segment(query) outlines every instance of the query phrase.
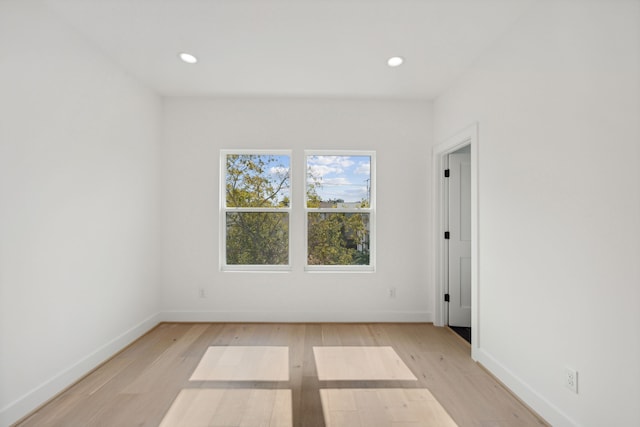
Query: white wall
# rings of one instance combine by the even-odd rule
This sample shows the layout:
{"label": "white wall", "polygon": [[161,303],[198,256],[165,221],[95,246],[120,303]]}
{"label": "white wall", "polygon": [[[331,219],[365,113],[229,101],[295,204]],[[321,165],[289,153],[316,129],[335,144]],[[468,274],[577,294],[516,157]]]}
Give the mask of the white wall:
{"label": "white wall", "polygon": [[[432,320],[432,291],[427,284],[430,212],[427,208],[430,187],[431,104],[426,102],[400,101],[273,99],[205,99],[172,98],[165,100],[162,160],[162,304],[166,319],[177,320],[333,321]],[[220,149],[264,148],[293,149],[293,162],[301,166],[304,149],[352,149],[377,150],[377,268],[375,273],[304,273],[304,217],[299,211],[292,216],[293,272],[267,274],[221,272],[219,266],[219,179]],[[294,178],[293,204],[302,205],[303,186],[298,173]],[[397,288],[397,299],[390,299],[387,289],[392,286]],[[198,299],[198,287],[205,290],[208,298]]]}
{"label": "white wall", "polygon": [[[640,426],[640,171],[640,2],[617,0],[611,1],[543,1],[534,6],[495,47],[483,55],[460,81],[435,103],[434,127],[437,143],[476,120],[479,124],[479,218],[480,222],[479,359],[555,426]],[[562,385],[565,365],[579,370],[579,395],[574,394]]]}
{"label": "white wall", "polygon": [[157,258],[157,138],[161,101],[114,66],[57,19],[38,1],[1,1],[0,12],[0,425],[6,425],[21,417],[152,326],[158,311]]}

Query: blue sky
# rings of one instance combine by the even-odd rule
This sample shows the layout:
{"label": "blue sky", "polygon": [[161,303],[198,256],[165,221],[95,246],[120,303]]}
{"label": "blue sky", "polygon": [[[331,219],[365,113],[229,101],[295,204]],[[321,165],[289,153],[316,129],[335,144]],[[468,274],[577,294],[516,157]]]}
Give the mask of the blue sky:
{"label": "blue sky", "polygon": [[307,156],[307,166],[311,173],[320,180],[321,185],[317,190],[322,200],[342,199],[346,202],[358,202],[364,199],[368,199],[368,188],[370,176],[371,157],[367,156],[338,156],[314,155],[312,156]]}

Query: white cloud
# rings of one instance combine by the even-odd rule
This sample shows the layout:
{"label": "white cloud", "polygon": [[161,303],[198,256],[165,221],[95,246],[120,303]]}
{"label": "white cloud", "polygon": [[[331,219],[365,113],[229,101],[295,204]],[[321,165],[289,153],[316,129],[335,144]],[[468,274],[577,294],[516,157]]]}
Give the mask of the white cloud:
{"label": "white cloud", "polygon": [[368,197],[367,186],[358,186],[344,191],[344,195],[343,199],[350,201],[359,201],[363,199],[367,199]]}
{"label": "white cloud", "polygon": [[329,174],[336,174],[343,173],[342,169],[329,166],[325,165],[309,164],[309,168],[311,173],[314,177],[319,177],[321,178]]}
{"label": "white cloud", "polygon": [[269,173],[273,175],[287,175],[289,172],[289,168],[281,166],[275,166],[277,167],[272,167],[269,169]]}
{"label": "white cloud", "polygon": [[370,160],[369,156],[330,156],[319,155],[307,157],[307,164],[309,173],[319,181],[316,190],[323,200],[342,199],[348,202],[356,202],[368,197],[367,185],[363,185],[370,176]]}
{"label": "white cloud", "polygon": [[350,157],[346,156],[325,156],[322,155],[318,156],[310,156],[308,159],[308,165],[322,165],[333,168],[338,169],[348,168],[354,164]]}
{"label": "white cloud", "polygon": [[355,170],[355,173],[358,174],[366,175],[370,175],[370,163],[368,162],[360,162]]}
{"label": "white cloud", "polygon": [[335,178],[329,178],[322,181],[323,186],[324,185],[336,185],[334,186],[350,185],[351,183],[347,178],[341,177],[337,177]]}

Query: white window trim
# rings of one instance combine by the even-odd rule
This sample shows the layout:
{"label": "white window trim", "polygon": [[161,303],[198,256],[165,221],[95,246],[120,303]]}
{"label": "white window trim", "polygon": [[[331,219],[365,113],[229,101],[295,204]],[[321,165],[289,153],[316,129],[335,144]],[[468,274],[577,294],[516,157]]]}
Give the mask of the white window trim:
{"label": "white window trim", "polygon": [[[219,264],[221,271],[236,272],[275,272],[282,271],[286,272],[292,270],[292,231],[291,226],[294,186],[293,171],[294,171],[292,150],[274,149],[276,150],[248,149],[222,149],[220,152],[220,189],[219,200],[220,232]],[[226,163],[227,155],[285,155],[289,157],[289,196],[290,200],[289,207],[283,208],[257,208],[253,207],[247,208],[234,207],[228,208],[226,205]],[[288,264],[278,265],[257,265],[249,264],[227,265],[226,260],[226,216],[227,212],[269,212],[273,213],[280,212],[284,212],[288,213]]]}
{"label": "white window trim", "polygon": [[[376,256],[376,152],[364,150],[304,150],[304,166],[302,172],[302,177],[303,193],[302,202],[304,210],[304,245],[305,249],[304,266],[304,271],[309,272],[375,272]],[[316,156],[367,156],[371,158],[370,171],[370,208],[307,208],[307,157]],[[369,227],[369,265],[308,265],[308,212],[347,213],[368,213],[370,222]]]}

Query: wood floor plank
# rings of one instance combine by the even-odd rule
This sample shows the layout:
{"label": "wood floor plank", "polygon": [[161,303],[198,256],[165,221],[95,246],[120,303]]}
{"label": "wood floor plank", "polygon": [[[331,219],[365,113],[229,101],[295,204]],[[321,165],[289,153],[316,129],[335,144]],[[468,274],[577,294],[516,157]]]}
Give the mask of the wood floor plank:
{"label": "wood floor plank", "polygon": [[100,367],[87,376],[84,380],[78,383],[68,391],[69,394],[85,395],[92,395],[108,384],[118,375],[134,362],[132,358],[114,358],[108,365],[104,365]]}
{"label": "wood floor plank", "polygon": [[[174,375],[179,373],[188,374],[193,369],[192,362],[194,361],[182,356],[185,351],[206,329],[208,325],[196,324],[187,330],[181,337],[177,339],[149,365],[143,371],[123,392],[129,394],[135,394],[148,393],[157,388],[165,388],[171,383],[175,381],[183,381],[182,375]],[[176,373],[173,375],[166,375],[167,372]]]}
{"label": "wood floor plank", "polygon": [[367,381],[384,380],[415,380],[417,379],[401,360],[392,347],[386,346],[382,347],[360,346],[332,346],[328,347],[320,346],[314,349],[319,380],[363,380]]}
{"label": "wood floor plank", "polygon": [[215,389],[211,390],[193,389],[182,390],[160,424],[161,427],[226,426],[248,427],[253,426],[276,426],[291,427],[291,393],[287,390]]}
{"label": "wood floor plank", "polygon": [[348,390],[332,389],[323,389],[321,393],[325,417],[328,427],[350,427],[355,425],[370,426],[389,426],[406,425],[452,427],[458,426],[444,409],[427,389],[352,389]]}
{"label": "wood floor plank", "polygon": [[[547,425],[470,358],[470,348],[449,330],[428,324],[283,324],[221,323],[203,324],[163,323],[27,418],[17,426],[158,426],[163,420],[170,425],[185,423],[192,417],[203,419],[212,416],[207,425],[275,425],[303,427],[324,427],[329,425],[406,427],[425,424],[420,419],[431,417],[432,425],[441,425],[448,416],[459,426],[480,427],[519,427]],[[209,347],[287,347],[289,359],[284,368],[289,374],[280,381],[189,380]],[[417,380],[384,379],[372,377],[343,380],[320,380],[313,348],[332,347],[389,347]],[[347,355],[347,370],[357,371],[368,365],[373,370],[385,370],[385,362],[366,352],[357,356]],[[195,396],[187,408],[172,410],[189,394]],[[249,358],[244,361],[255,367],[261,361]],[[322,395],[330,402],[331,410],[323,406]],[[394,409],[383,412],[384,405]],[[264,366],[277,363],[275,359]]]}
{"label": "wood floor plank", "polygon": [[325,423],[322,411],[322,406],[319,392],[320,388],[320,382],[318,378],[313,351],[313,347],[318,346],[323,344],[323,333],[324,325],[318,324],[308,324],[305,329],[303,371],[302,381],[300,389],[294,389],[293,392],[300,395],[300,404],[298,412],[294,406],[294,425],[297,427],[324,427]]}

